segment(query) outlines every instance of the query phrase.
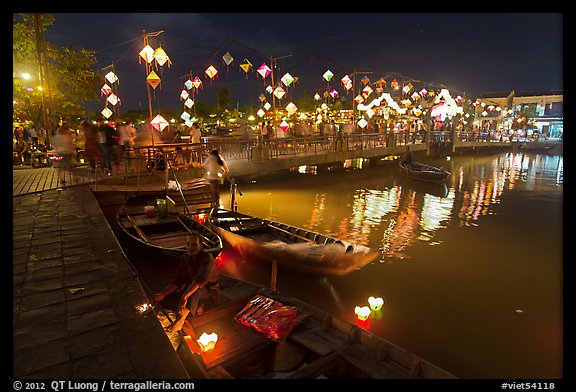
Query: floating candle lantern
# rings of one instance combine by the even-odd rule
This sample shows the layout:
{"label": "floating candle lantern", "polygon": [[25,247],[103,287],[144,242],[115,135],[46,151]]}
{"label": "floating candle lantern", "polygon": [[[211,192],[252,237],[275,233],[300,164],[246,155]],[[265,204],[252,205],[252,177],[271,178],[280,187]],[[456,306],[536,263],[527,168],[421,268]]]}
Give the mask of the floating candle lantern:
{"label": "floating candle lantern", "polygon": [[356,306],[355,309],[355,313],[357,316],[358,320],[362,321],[366,320],[369,316],[370,314],[370,309],[368,306],[364,306],[360,307],[361,306]]}
{"label": "floating candle lantern", "polygon": [[376,311],[380,310],[383,304],[383,300],[381,297],[377,297],[377,298],[371,296],[371,297],[368,298],[368,301],[371,309],[375,311]]}
{"label": "floating candle lantern", "polygon": [[218,335],[215,333],[208,334],[204,332],[197,341],[201,349],[205,352],[212,350],[215,346],[218,339]]}

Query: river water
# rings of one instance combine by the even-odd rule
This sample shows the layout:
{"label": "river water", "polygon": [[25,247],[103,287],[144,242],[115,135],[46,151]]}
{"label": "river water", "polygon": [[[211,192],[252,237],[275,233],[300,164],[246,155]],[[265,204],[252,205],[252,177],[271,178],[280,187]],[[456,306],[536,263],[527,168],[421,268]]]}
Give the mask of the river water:
{"label": "river water", "polygon": [[[354,323],[354,306],[365,306],[369,296],[382,297],[385,302],[381,312],[370,319],[369,330],[463,378],[561,378],[563,349],[563,157],[509,152],[492,155],[467,155],[428,162],[443,167],[452,173],[446,188],[421,184],[404,178],[399,172],[396,162],[382,161],[375,167],[362,167],[362,161],[346,162],[350,169],[311,174],[315,168],[300,168],[303,173],[272,180],[249,182],[238,186],[243,196],[237,196],[238,211],[290,224],[383,250],[382,260],[346,276],[314,279],[281,272],[278,276],[278,289],[303,299]],[[270,272],[250,266],[248,261],[235,265],[232,272],[246,279],[269,283]],[[222,205],[229,207],[229,194],[223,194]]]}
{"label": "river water", "polygon": [[[507,152],[492,155],[465,155],[446,160],[429,160],[425,162],[448,169],[452,174],[445,187],[426,185],[406,179],[399,171],[397,161],[381,161],[374,167],[362,167],[367,161],[357,160],[346,162],[346,169],[303,168],[287,176],[247,181],[238,185],[243,196],[237,196],[238,211],[300,227],[383,250],[382,259],[343,277],[313,278],[280,270],[277,283],[278,290],[302,299],[351,322],[356,322],[354,307],[368,305],[368,296],[383,297],[382,311],[372,313],[367,329],[462,378],[485,379],[550,379],[563,377],[563,157]],[[265,285],[270,283],[270,268],[239,259],[226,249],[223,253],[223,273]],[[150,281],[152,290],[158,290],[170,279],[170,271],[149,271],[158,261],[145,262],[145,255],[133,262]],[[229,208],[230,194],[223,191],[221,205]]]}

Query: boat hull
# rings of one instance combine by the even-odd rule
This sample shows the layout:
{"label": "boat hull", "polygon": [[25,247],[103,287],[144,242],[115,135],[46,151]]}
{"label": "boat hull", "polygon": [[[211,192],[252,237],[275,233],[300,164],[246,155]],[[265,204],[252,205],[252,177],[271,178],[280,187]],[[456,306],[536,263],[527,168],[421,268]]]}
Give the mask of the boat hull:
{"label": "boat hull", "polygon": [[[380,251],[357,245],[340,241],[317,233],[275,222],[257,218],[224,210],[219,210],[228,216],[233,215],[244,220],[225,226],[215,223],[222,214],[211,215],[211,229],[221,237],[225,245],[231,248],[245,259],[268,263],[276,261],[279,268],[287,269],[306,274],[320,276],[342,276],[357,270],[377,260],[382,256]],[[245,223],[244,227],[240,227],[241,223]]]}
{"label": "boat hull", "polygon": [[420,181],[427,182],[443,182],[447,180],[451,173],[441,169],[432,166],[414,162],[409,164],[404,162],[400,162],[399,167],[400,165],[401,172],[405,174],[410,178]]}

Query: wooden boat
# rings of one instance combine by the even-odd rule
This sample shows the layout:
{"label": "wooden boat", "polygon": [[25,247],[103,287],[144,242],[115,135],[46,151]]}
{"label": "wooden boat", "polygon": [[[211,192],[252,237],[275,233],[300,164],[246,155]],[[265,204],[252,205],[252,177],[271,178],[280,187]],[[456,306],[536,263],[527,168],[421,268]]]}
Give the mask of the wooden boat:
{"label": "wooden boat", "polygon": [[449,177],[451,173],[442,169],[432,166],[417,162],[412,162],[408,163],[401,160],[399,164],[402,173],[404,173],[411,178],[421,181],[432,182],[440,182],[445,181]]}
{"label": "wooden boat", "polygon": [[[165,215],[156,207],[158,197],[162,200],[162,196],[143,195],[131,197],[119,208],[116,217],[118,225],[127,236],[138,244],[156,252],[172,257],[178,257],[186,251],[186,238],[189,233],[194,231],[200,233],[203,239],[204,249],[216,257],[222,249],[223,245],[221,238],[206,226],[200,223],[202,217],[201,212],[186,214],[170,211],[165,211]],[[145,210],[149,210],[148,215]]]}
{"label": "wooden boat", "polygon": [[318,276],[339,276],[348,274],[380,258],[381,252],[364,246],[336,239],[322,234],[270,220],[263,219],[234,211],[222,209],[212,209],[208,222],[213,231],[220,236],[225,244],[246,259],[270,263],[275,260],[281,269],[290,269],[295,271]]}
{"label": "wooden boat", "polygon": [[[249,378],[268,379],[313,379],[317,378],[338,379],[456,379],[454,375],[402,348],[356,325],[337,318],[313,306],[295,298],[257,285],[223,276],[220,283],[220,294],[214,303],[207,305],[203,314],[189,319],[193,332],[191,337],[182,331],[166,333],[192,379],[245,379]],[[196,341],[205,333],[217,337],[216,344],[208,352]],[[173,314],[156,305],[154,309],[162,325],[166,327],[171,323]]]}

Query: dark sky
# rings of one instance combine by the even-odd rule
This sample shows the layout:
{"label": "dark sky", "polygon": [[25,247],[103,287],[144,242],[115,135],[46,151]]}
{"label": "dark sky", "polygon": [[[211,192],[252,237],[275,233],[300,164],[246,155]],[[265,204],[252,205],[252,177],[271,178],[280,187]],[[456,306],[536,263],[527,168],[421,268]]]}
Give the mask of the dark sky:
{"label": "dark sky", "polygon": [[[217,89],[225,87],[231,91],[233,104],[258,105],[258,98],[266,86],[254,70],[271,57],[291,56],[277,60],[275,74],[278,79],[286,72],[299,77],[299,82],[289,89],[285,104],[301,95],[324,91],[329,85],[321,79],[324,71],[330,69],[335,75],[330,85],[345,95],[339,79],[356,70],[360,79],[365,74],[373,81],[394,73],[426,83],[441,85],[475,99],[480,92],[563,90],[563,15],[544,13],[463,13],[282,13],[123,13],[89,14],[55,13],[55,23],[46,30],[46,40],[58,46],[72,46],[96,51],[99,69],[113,63],[120,81],[118,93],[122,101],[122,110],[147,109],[147,99],[144,63],[138,63],[138,53],[143,47],[143,29],[148,33],[165,30],[162,34],[148,39],[152,48],[162,45],[172,62],[171,68],[163,67],[162,90],[155,91],[154,104],[160,107],[181,108],[180,93],[189,71],[203,80],[204,86],[195,100],[213,103]],[[239,65],[245,57],[255,66],[247,80]],[[219,77],[212,81],[203,72],[211,64],[219,70]],[[222,56],[228,50],[235,59],[229,67],[224,64]]]}

